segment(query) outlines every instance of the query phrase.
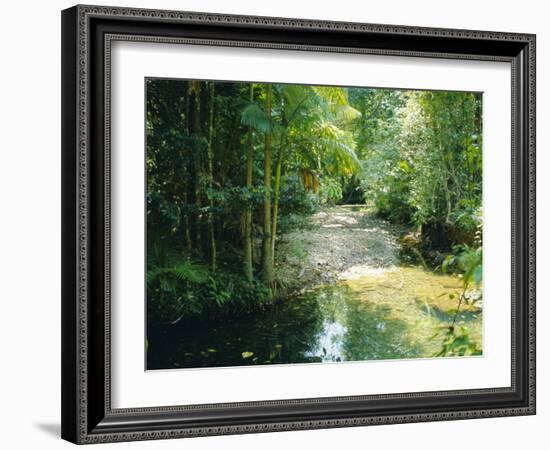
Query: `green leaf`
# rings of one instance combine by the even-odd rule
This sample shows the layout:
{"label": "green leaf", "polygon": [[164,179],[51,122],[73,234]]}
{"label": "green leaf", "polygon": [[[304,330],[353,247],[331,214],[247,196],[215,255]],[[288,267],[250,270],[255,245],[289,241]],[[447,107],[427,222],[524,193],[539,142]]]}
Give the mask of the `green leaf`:
{"label": "green leaf", "polygon": [[246,359],[251,357],[255,354],[252,352],[246,351],[241,353],[243,359]]}
{"label": "green leaf", "polygon": [[252,128],[257,131],[262,132],[268,132],[270,129],[270,123],[268,118],[263,110],[255,103],[249,103],[243,110],[241,114],[241,123]]}

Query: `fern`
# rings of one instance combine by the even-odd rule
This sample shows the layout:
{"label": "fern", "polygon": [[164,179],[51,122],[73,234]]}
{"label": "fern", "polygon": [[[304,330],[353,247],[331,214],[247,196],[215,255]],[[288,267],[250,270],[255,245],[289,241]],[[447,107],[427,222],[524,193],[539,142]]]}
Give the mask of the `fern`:
{"label": "fern", "polygon": [[198,284],[206,282],[208,278],[208,269],[204,264],[192,261],[193,260],[185,260],[171,267],[159,267],[157,266],[147,271],[147,282],[151,284],[154,280],[163,275],[172,275],[182,281],[186,281],[191,283]]}
{"label": "fern", "polygon": [[171,269],[173,274],[179,279],[183,281],[187,281],[192,283],[199,284],[207,281],[209,272],[207,266],[201,263],[195,262],[191,260],[185,260],[176,266]]}

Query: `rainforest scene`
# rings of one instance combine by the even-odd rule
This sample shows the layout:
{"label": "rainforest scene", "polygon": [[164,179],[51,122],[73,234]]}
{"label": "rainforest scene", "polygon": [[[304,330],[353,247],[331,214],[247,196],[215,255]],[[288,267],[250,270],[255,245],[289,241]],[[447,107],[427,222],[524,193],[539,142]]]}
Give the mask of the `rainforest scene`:
{"label": "rainforest scene", "polygon": [[176,79],[145,78],[146,173],[146,370],[454,357],[482,355],[483,280],[482,251],[482,93]]}

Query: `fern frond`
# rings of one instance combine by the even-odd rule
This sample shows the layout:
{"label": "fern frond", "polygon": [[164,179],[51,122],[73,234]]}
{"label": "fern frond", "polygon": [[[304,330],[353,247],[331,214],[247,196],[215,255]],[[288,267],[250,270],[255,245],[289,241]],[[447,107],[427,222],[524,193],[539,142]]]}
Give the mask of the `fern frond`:
{"label": "fern frond", "polygon": [[172,275],[181,280],[196,284],[204,283],[208,280],[209,272],[206,265],[190,260],[185,260],[168,267],[155,266],[146,272],[146,277],[147,283],[150,283],[163,275]]}
{"label": "fern frond", "polygon": [[190,282],[196,284],[203,283],[207,281],[209,274],[208,268],[203,264],[191,261],[192,260],[186,260],[173,267],[171,270],[172,273],[181,280]]}

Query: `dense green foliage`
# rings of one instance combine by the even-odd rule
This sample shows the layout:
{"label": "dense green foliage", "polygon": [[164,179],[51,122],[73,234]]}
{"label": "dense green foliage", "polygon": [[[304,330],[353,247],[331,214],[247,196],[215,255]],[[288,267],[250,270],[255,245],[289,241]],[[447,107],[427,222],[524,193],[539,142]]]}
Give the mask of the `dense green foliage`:
{"label": "dense green foliage", "polygon": [[[360,163],[356,156],[352,123],[360,114],[349,105],[347,90],[341,88],[281,85],[160,80],[147,80],[147,219],[149,312],[171,322],[184,314],[207,311],[214,304],[221,310],[227,304],[239,303],[238,309],[251,308],[270,300],[276,288],[274,269],[277,236],[300,222],[299,217],[314,212],[320,204],[339,201],[341,194],[340,177],[346,178],[360,170]],[[166,298],[177,298],[168,305]]]}
{"label": "dense green foliage", "polygon": [[[408,225],[420,235],[419,252],[439,251],[430,263],[458,272],[468,272],[467,251],[477,252],[481,242],[481,96],[473,93],[418,91],[182,80],[148,79],[146,112],[147,156],[147,281],[149,317],[164,322],[175,322],[188,314],[245,313],[271,303],[280,288],[276,274],[277,244],[280,236],[303,224],[304,218],[326,204],[367,203],[389,220]],[[475,266],[470,275],[475,278],[481,269]]]}
{"label": "dense green foliage", "polygon": [[431,244],[442,246],[448,250],[452,244],[472,243],[481,220],[482,168],[481,135],[481,97],[477,94],[454,92],[367,90],[356,90],[357,108],[363,112],[361,120],[364,125],[357,129],[357,140],[364,169],[361,184],[367,199],[373,202],[381,214],[394,221],[414,224],[422,230],[424,239],[432,240]]}

